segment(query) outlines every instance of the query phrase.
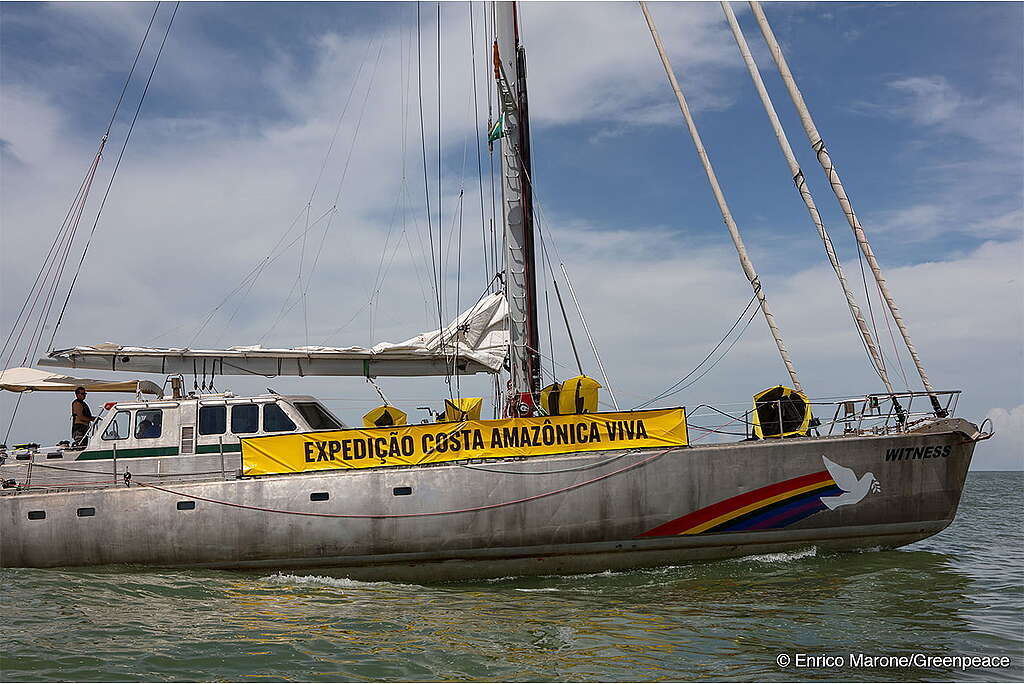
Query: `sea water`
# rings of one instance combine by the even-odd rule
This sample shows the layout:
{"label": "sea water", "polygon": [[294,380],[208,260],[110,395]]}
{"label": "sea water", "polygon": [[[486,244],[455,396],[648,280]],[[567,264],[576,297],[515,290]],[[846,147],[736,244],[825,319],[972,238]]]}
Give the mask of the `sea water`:
{"label": "sea water", "polygon": [[[83,681],[198,680],[263,681],[426,680],[643,681],[708,679],[731,680],[1023,680],[1024,672],[1024,473],[970,473],[956,521],[941,534],[900,550],[835,553],[813,549],[630,572],[490,580],[427,586],[382,582],[362,582],[301,573],[244,573],[126,568],[94,570],[0,570],[1,680]],[[1009,659],[1009,666],[980,667],[970,662],[925,660],[971,656]]]}

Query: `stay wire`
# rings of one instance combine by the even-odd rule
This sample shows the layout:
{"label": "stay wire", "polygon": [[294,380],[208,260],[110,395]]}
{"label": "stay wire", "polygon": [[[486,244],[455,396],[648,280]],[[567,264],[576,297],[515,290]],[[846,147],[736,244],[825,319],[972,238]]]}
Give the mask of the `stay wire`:
{"label": "stay wire", "polygon": [[130,83],[154,22],[161,4],[161,2],[157,2],[155,6],[144,35],[134,59],[128,76],[125,82],[115,106],[104,136],[105,137],[109,136],[111,129]]}
{"label": "stay wire", "polygon": [[[285,316],[289,313],[301,302],[305,303],[325,245],[327,236],[333,226],[333,222],[339,211],[338,207],[362,124],[383,51],[384,41],[379,44],[375,63],[370,75],[367,87],[353,133],[352,141],[346,158],[332,206],[325,211],[317,221],[319,223],[322,218],[327,217],[320,239],[308,276],[303,283],[302,279],[297,277],[293,286],[282,305],[282,313],[268,331],[264,334],[263,338],[267,338]],[[298,294],[294,302],[291,302],[291,295],[298,287]],[[303,239],[309,231],[308,228],[302,235]]]}
{"label": "stay wire", "polygon": [[82,196],[73,214],[71,225],[71,234],[63,248],[63,252],[55,263],[56,272],[50,284],[50,290],[44,301],[36,327],[35,331],[30,338],[23,365],[28,362],[29,356],[35,356],[45,331],[45,322],[49,320],[53,305],[58,293],[59,285],[63,279],[63,275],[74,241],[74,236],[77,231],[85,205],[86,197],[92,184],[98,164],[92,167],[86,188],[86,195]]}
{"label": "stay wire", "polygon": [[[634,410],[645,408],[655,402],[673,395],[693,384],[680,387],[688,379],[702,368],[731,336],[733,332],[747,316],[757,299],[757,291],[753,295],[737,319],[713,348],[692,370],[668,388],[649,400],[636,406]],[[724,353],[707,371],[714,367],[725,355]],[[705,376],[706,372],[697,377],[694,382]],[[752,318],[752,315],[743,328],[744,331]],[[727,354],[735,343],[726,350]]]}
{"label": "stay wire", "polygon": [[[439,278],[439,301],[438,305],[439,323],[439,330],[443,331],[444,325],[443,308],[446,290],[447,278],[442,265],[443,245],[443,155],[442,118],[442,54],[441,31],[441,4],[440,0],[436,4],[436,51],[437,73],[437,193],[438,215],[438,236],[437,255]],[[443,350],[444,345],[443,334],[440,343]]]}
{"label": "stay wire", "polygon": [[332,211],[324,228],[319,245],[310,270],[310,275],[306,280],[304,298],[308,291],[313,275],[315,275],[328,233],[333,225],[334,218],[338,211],[338,204],[341,199],[342,191],[346,181],[352,158],[359,136],[369,100],[369,96],[373,89],[377,72],[380,64],[385,41],[381,40],[378,49],[377,56],[372,70],[353,134],[352,142],[350,146],[334,200]]}
{"label": "stay wire", "polygon": [[443,329],[443,323],[441,319],[441,298],[440,277],[438,271],[438,266],[435,260],[429,181],[427,162],[423,105],[422,74],[422,30],[420,4],[416,3],[417,38],[417,74],[419,118],[426,212],[430,262],[435,288],[435,302],[437,307],[438,319],[440,325],[439,329]]}
{"label": "stay wire", "polygon": [[[51,261],[56,259],[64,245],[72,225],[71,220],[75,210],[91,182],[104,144],[101,139],[100,149],[94,157],[56,234],[17,316],[0,354],[0,358],[7,357],[2,368],[8,368],[33,315],[38,298],[49,280],[49,274],[53,267]],[[14,343],[8,355],[8,349],[13,339]],[[17,339],[13,338],[17,332]]]}
{"label": "stay wire", "polygon": [[[52,265],[47,268],[52,258],[56,258],[65,242],[72,242],[78,227],[78,220],[72,221],[72,217],[77,214],[79,220],[86,201],[107,140],[146,43],[161,3],[157,2],[135,56],[128,75],[113,109],[111,117],[100,141],[98,150],[91,163],[85,177],[79,186],[72,203],[42,264],[8,338],[5,342],[2,353],[6,355],[8,345],[19,326],[23,314],[44,273],[52,271]],[[35,307],[29,310],[29,319]],[[10,361],[10,357],[4,365],[5,369]],[[24,327],[28,326],[28,320],[25,320]],[[15,354],[12,348],[11,357]]]}
{"label": "stay wire", "polygon": [[113,170],[102,198],[95,219],[60,313],[50,339],[49,346],[52,350],[53,341],[61,323],[82,268],[86,256],[96,231],[100,217],[104,208],[124,155],[125,150],[130,140],[161,56],[165,47],[168,36],[180,5],[180,0],[175,5],[165,31],[144,88]]}
{"label": "stay wire", "polygon": [[483,254],[483,262],[485,269],[485,278],[488,278],[489,260],[485,213],[482,156],[482,137],[479,127],[478,121],[480,114],[480,107],[478,97],[478,86],[477,82],[479,78],[475,45],[477,36],[475,31],[473,3],[468,3],[470,23],[471,69],[471,76],[473,92],[473,113],[474,136],[476,143],[478,183],[478,192],[480,208],[481,243]]}

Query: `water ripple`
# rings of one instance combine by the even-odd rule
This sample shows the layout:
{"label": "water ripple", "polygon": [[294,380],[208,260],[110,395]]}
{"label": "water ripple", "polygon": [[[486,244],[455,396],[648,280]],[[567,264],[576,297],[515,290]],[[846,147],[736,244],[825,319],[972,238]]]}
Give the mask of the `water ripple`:
{"label": "water ripple", "polygon": [[[205,571],[158,571],[129,567],[87,570],[0,570],[4,598],[0,678],[9,681],[229,681],[480,680],[667,681],[702,678],[728,680],[1019,680],[1023,678],[1024,546],[1020,474],[971,473],[957,522],[941,534],[902,550],[838,554],[809,549],[723,561],[621,573],[519,578],[426,586],[282,573],[249,574]],[[849,654],[1007,655],[1014,665],[1004,670],[911,669],[850,669]],[[848,664],[839,668],[780,669],[777,654],[844,655]]]}

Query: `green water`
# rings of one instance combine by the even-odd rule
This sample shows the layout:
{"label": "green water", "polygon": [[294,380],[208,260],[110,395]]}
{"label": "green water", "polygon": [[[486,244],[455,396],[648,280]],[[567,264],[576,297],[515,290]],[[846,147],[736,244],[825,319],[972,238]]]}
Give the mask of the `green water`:
{"label": "green water", "polygon": [[[847,553],[799,552],[634,572],[566,577],[518,578],[434,586],[358,582],[327,577],[124,568],[98,571],[2,570],[2,646],[0,679],[11,681],[229,680],[233,681],[430,680],[635,681],[711,679],[736,680],[1024,680],[1024,473],[971,473],[956,522],[941,534],[902,550]],[[850,655],[1008,655],[1009,668],[964,670],[950,667],[858,668],[850,666]],[[842,667],[778,667],[779,653],[843,656]]]}

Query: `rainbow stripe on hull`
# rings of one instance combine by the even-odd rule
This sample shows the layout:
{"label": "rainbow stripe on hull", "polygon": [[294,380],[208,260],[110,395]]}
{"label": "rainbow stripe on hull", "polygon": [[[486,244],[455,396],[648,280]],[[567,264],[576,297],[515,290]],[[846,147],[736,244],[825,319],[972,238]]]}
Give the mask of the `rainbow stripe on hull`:
{"label": "rainbow stripe on hull", "polygon": [[806,518],[826,508],[820,497],[835,496],[843,493],[827,470],[794,478],[767,486],[726,499],[658,526],[640,535],[646,537],[723,532],[747,531],[783,528]]}

